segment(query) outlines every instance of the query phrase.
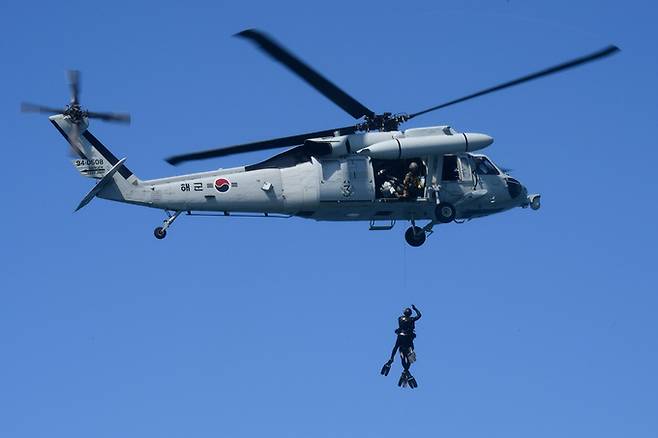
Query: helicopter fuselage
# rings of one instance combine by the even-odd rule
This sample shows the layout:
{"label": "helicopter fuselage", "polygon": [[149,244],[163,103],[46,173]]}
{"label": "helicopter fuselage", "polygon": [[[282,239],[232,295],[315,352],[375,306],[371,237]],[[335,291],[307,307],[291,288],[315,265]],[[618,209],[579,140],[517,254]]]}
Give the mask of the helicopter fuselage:
{"label": "helicopter fuselage", "polygon": [[[450,203],[456,207],[456,219],[468,219],[488,215],[520,206],[528,206],[532,199],[521,184],[500,170],[485,156],[472,154],[469,150],[487,147],[493,140],[481,134],[463,134],[445,126],[389,132],[378,132],[312,139],[302,146],[291,149],[255,165],[142,181],[137,180],[121,189],[112,185],[98,193],[98,197],[172,211],[201,212],[221,212],[226,215],[241,213],[275,214],[304,217],[322,221],[359,221],[434,220],[437,203]],[[390,192],[390,181],[402,181],[407,166],[412,160],[420,164],[419,193],[412,198],[402,198]],[[397,146],[391,152],[390,143]]]}

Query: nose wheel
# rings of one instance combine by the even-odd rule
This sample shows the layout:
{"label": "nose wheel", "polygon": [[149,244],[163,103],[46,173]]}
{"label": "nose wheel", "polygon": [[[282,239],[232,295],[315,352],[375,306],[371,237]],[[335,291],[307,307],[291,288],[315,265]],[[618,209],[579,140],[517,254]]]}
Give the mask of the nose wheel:
{"label": "nose wheel", "polygon": [[405,233],[405,239],[408,244],[413,247],[418,247],[424,244],[426,240],[426,232],[421,228],[417,226],[413,225],[407,229]]}

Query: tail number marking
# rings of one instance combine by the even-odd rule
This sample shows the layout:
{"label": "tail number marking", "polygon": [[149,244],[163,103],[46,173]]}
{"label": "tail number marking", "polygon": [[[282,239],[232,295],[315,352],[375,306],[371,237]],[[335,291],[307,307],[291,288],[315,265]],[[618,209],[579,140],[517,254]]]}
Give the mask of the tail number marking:
{"label": "tail number marking", "polygon": [[76,159],[74,164],[78,167],[83,166],[96,166],[105,164],[103,159]]}

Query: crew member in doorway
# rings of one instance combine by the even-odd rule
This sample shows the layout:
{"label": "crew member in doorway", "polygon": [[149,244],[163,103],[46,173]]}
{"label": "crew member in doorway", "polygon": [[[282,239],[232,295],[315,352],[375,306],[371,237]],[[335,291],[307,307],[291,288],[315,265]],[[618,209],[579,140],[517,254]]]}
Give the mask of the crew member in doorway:
{"label": "crew member in doorway", "polygon": [[417,198],[420,192],[421,185],[419,175],[419,168],[418,164],[413,160],[409,165],[408,172],[406,173],[402,183],[402,193],[399,197],[406,200]]}
{"label": "crew member in doorway", "polygon": [[[404,309],[403,315],[398,318],[398,327],[395,331],[397,338],[389,360],[382,366],[381,374],[387,376],[394,361],[395,354],[399,350],[402,364],[404,369],[399,380],[398,385],[404,387],[416,388],[417,384],[416,380],[411,374],[409,370],[410,366],[416,359],[414,348],[415,328],[415,322],[420,319],[422,315],[416,307],[412,304],[411,308]],[[412,317],[412,308],[416,315]]]}

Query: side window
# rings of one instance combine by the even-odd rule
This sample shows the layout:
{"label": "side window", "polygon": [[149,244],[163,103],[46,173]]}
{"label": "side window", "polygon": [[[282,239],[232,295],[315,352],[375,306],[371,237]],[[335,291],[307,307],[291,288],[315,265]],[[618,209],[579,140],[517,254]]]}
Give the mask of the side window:
{"label": "side window", "polygon": [[475,166],[475,173],[482,175],[499,175],[498,171],[492,163],[485,157],[473,157]]}
{"label": "side window", "polygon": [[459,171],[458,167],[457,156],[453,155],[445,155],[443,158],[442,181],[459,181]]}

